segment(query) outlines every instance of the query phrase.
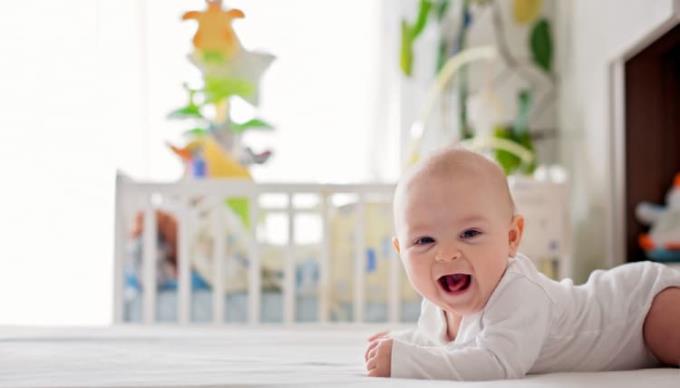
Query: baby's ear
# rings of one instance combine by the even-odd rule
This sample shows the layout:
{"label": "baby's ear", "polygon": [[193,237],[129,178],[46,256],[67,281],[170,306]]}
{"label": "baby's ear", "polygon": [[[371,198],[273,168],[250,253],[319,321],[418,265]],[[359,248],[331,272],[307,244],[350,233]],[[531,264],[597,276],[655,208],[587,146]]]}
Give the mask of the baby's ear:
{"label": "baby's ear", "polygon": [[522,215],[514,215],[512,220],[510,229],[508,235],[508,239],[510,251],[510,256],[515,256],[516,254],[522,238],[524,227],[524,219]]}
{"label": "baby's ear", "polygon": [[392,245],[394,249],[398,256],[400,253],[400,247],[398,239],[397,240],[396,236],[393,236],[392,239]]}

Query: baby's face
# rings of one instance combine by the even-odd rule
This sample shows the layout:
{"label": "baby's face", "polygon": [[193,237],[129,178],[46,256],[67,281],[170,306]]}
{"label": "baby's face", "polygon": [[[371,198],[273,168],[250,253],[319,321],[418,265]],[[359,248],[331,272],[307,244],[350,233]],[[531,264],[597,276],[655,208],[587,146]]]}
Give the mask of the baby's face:
{"label": "baby's face", "polygon": [[487,180],[473,174],[463,173],[453,179],[427,176],[414,179],[405,189],[395,208],[396,228],[395,249],[399,252],[412,285],[420,294],[446,311],[460,315],[475,313],[482,310],[506,269],[508,257],[514,256],[522,234],[523,220],[521,216],[514,216],[503,195],[489,185]]}

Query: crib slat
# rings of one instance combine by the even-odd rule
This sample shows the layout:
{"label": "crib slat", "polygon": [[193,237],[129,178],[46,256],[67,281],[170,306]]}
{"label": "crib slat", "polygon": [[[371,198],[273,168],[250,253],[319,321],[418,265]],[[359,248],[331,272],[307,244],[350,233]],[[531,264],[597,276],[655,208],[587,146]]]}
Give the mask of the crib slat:
{"label": "crib slat", "polygon": [[288,196],[288,244],[285,257],[284,278],[283,288],[284,304],[283,306],[284,312],[283,318],[285,323],[292,323],[295,318],[295,283],[294,279],[295,241],[295,219],[294,196],[291,192]]}
{"label": "crib slat", "polygon": [[127,222],[125,222],[126,216],[127,191],[124,185],[122,174],[117,174],[116,184],[115,207],[115,221],[114,264],[114,308],[113,323],[122,323],[124,320],[124,300],[123,296],[124,288],[124,266],[127,258],[125,249],[127,236],[126,229]]}
{"label": "crib slat", "polygon": [[[388,296],[388,320],[392,323],[397,323],[400,321],[401,311],[401,289],[400,285],[401,279],[401,265],[399,256],[393,249],[389,249],[389,283],[388,287],[389,291]],[[391,210],[391,201],[386,202]],[[392,235],[395,235],[395,231],[392,229]],[[394,224],[392,219],[391,224]]]}
{"label": "crib slat", "polygon": [[224,263],[226,250],[225,243],[226,236],[224,222],[224,205],[220,198],[217,198],[215,206],[212,211],[212,221],[214,249],[213,254],[214,275],[213,284],[213,323],[220,324],[224,322],[224,302],[225,298],[224,291]]}
{"label": "crib slat", "polygon": [[189,210],[186,203],[183,199],[179,208],[177,217],[178,225],[178,258],[177,256],[178,266],[178,323],[187,325],[190,321],[190,299],[191,293],[190,266],[189,247],[191,236],[190,234],[191,226]]}
{"label": "crib slat", "polygon": [[258,250],[256,227],[257,225],[257,215],[259,208],[257,203],[258,197],[256,193],[252,193],[249,197],[250,231],[249,252],[249,277],[248,298],[249,302],[248,317],[249,323],[254,324],[258,323],[260,319],[261,280],[260,275],[260,262]]}
{"label": "crib slat", "polygon": [[392,323],[399,323],[401,311],[400,312],[401,302],[400,277],[401,273],[400,260],[396,252],[390,251],[389,264],[389,283],[388,287],[389,291],[388,296],[388,320]]}
{"label": "crib slat", "polygon": [[329,211],[329,197],[326,192],[319,193],[320,203],[320,212],[322,223],[322,233],[321,250],[319,268],[319,288],[318,292],[319,298],[319,322],[324,323],[329,322],[330,292],[329,272],[330,254],[330,234]]}
{"label": "crib slat", "polygon": [[365,269],[366,265],[365,258],[366,249],[365,240],[365,199],[364,195],[360,193],[358,197],[356,213],[357,216],[355,246],[355,269],[354,292],[354,322],[360,323],[364,321],[365,301]]}
{"label": "crib slat", "polygon": [[156,299],[156,269],[157,247],[157,233],[156,214],[151,201],[151,196],[149,196],[144,208],[143,237],[143,323],[148,324],[155,323]]}

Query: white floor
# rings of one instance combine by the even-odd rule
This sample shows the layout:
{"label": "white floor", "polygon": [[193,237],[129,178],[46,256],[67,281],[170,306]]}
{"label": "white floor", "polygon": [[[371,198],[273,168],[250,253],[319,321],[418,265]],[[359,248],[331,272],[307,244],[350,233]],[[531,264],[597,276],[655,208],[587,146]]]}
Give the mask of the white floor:
{"label": "white floor", "polygon": [[625,372],[567,373],[531,376],[520,380],[471,383],[366,378],[363,368],[363,353],[368,335],[378,329],[374,326],[320,325],[298,325],[290,328],[278,326],[244,327],[240,326],[221,327],[154,327],[132,326],[105,328],[40,328],[0,327],[0,386],[23,387],[113,387],[244,386],[395,386],[399,387],[426,386],[523,387],[529,385],[556,387],[680,387],[680,369],[651,369]]}

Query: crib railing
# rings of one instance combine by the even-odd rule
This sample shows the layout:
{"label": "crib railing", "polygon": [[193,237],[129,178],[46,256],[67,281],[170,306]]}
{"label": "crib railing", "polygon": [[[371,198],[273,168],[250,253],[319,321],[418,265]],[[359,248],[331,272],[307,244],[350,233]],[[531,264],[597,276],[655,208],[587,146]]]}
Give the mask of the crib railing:
{"label": "crib railing", "polygon": [[[296,232],[294,218],[300,213],[316,213],[321,219],[321,238],[318,262],[319,280],[317,286],[318,304],[317,321],[330,322],[330,283],[331,259],[329,212],[329,199],[338,194],[352,194],[355,213],[353,258],[352,320],[359,323],[366,321],[366,207],[367,199],[380,198],[388,207],[395,186],[391,184],[289,184],[256,183],[240,180],[211,179],[165,183],[136,182],[120,174],[117,178],[116,191],[114,294],[114,322],[124,323],[124,267],[127,256],[126,247],[131,215],[138,211],[143,211],[142,323],[151,324],[156,321],[156,262],[157,236],[156,211],[163,198],[172,198],[172,211],[178,222],[177,277],[177,323],[184,324],[191,323],[191,282],[190,243],[196,207],[191,201],[196,198],[210,198],[214,204],[223,203],[226,198],[247,198],[248,212],[250,228],[245,226],[228,206],[213,206],[210,215],[213,236],[223,236],[228,227],[230,233],[238,233],[247,243],[248,258],[247,307],[247,322],[253,324],[261,322],[261,265],[256,230],[259,214],[281,213],[288,219],[287,244],[283,257],[282,304],[282,322],[294,323],[296,309],[294,253]],[[510,186],[519,212],[525,215],[525,236],[519,249],[540,264],[548,262],[554,270],[552,276],[557,278],[570,277],[572,272],[570,245],[568,202],[568,187],[566,182],[544,181],[522,178],[510,179]],[[225,286],[223,274],[227,248],[225,238],[213,238],[212,320],[217,324],[225,324],[224,303]],[[395,253],[388,253],[387,320],[394,323],[399,322],[401,315],[402,297],[401,286],[403,270]],[[259,205],[259,197],[270,194],[288,197],[283,205]],[[300,194],[317,196],[318,204],[312,207],[296,206],[294,198]]]}
{"label": "crib railing", "polygon": [[[190,244],[192,229],[191,207],[189,201],[196,197],[211,198],[217,203],[228,198],[247,198],[250,228],[241,228],[248,241],[248,324],[260,323],[261,283],[261,268],[256,233],[257,217],[260,212],[286,214],[288,221],[288,244],[285,256],[282,287],[283,301],[283,323],[294,323],[296,303],[295,295],[294,268],[295,215],[313,211],[320,215],[322,228],[320,250],[318,291],[319,299],[318,322],[329,322],[329,271],[330,267],[329,198],[336,194],[351,194],[356,196],[357,233],[354,241],[353,322],[363,322],[365,307],[365,261],[366,243],[362,232],[365,227],[365,201],[370,196],[391,197],[394,188],[393,184],[282,184],[274,183],[262,184],[241,180],[211,179],[163,183],[136,182],[119,173],[116,184],[116,201],[114,263],[114,323],[124,323],[124,296],[124,269],[130,216],[137,210],[143,211],[143,285],[142,317],[145,324],[155,323],[156,299],[156,245],[157,237],[156,210],[160,196],[173,198],[173,213],[177,219],[178,229],[177,265],[178,275],[178,324],[191,324],[190,313],[191,309]],[[217,324],[224,324],[224,283],[225,238],[213,238],[214,276],[212,285],[213,321]],[[394,257],[389,260],[388,307],[388,322],[398,322],[400,315],[400,288],[401,268],[398,260]],[[228,222],[231,231],[239,228],[234,215],[226,206],[216,206],[211,214],[214,236],[223,236]],[[258,197],[264,194],[284,194],[287,198],[287,206],[259,208]],[[318,196],[319,206],[312,208],[297,208],[294,199],[297,194],[312,194]]]}

